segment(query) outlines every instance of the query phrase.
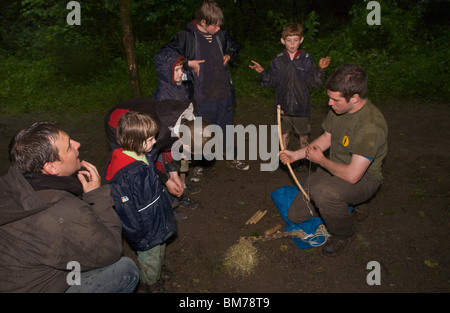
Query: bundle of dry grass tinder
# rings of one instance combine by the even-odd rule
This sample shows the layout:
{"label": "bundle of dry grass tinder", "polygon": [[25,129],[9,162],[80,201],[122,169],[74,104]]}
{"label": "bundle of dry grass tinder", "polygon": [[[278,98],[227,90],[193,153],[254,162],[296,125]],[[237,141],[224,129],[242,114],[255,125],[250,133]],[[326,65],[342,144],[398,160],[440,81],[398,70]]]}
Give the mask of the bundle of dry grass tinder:
{"label": "bundle of dry grass tinder", "polygon": [[225,259],[223,264],[225,268],[230,274],[236,275],[248,275],[254,273],[254,270],[258,262],[257,249],[253,246],[251,242],[247,240],[241,239],[238,243],[230,247],[227,251],[225,255]]}

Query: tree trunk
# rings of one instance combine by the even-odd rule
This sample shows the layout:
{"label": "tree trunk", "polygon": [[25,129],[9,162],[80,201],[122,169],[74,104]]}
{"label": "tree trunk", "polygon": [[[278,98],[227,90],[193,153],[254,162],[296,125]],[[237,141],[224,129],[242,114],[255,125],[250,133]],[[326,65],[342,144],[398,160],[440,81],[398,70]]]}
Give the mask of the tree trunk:
{"label": "tree trunk", "polygon": [[137,63],[136,61],[135,40],[132,32],[132,28],[130,14],[130,0],[119,0],[120,13],[121,17],[122,31],[122,37],[123,45],[125,50],[128,68],[130,80],[130,85],[133,97],[135,98],[140,97],[142,93],[140,83]]}

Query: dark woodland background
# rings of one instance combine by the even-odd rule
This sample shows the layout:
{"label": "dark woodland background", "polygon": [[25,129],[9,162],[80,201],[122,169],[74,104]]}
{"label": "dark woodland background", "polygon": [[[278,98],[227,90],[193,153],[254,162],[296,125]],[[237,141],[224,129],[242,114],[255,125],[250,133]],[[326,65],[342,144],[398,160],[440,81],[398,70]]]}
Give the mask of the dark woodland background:
{"label": "dark woodland background", "polygon": [[[119,0],[80,0],[81,14],[81,25],[67,25],[66,18],[71,11],[66,8],[68,1],[25,0],[19,1],[3,0],[0,4],[0,113],[54,112],[63,114],[89,110],[103,110],[121,101],[137,96],[151,97],[157,84],[153,61],[154,54],[193,18],[200,1],[184,0],[171,1],[161,0],[145,1]],[[449,39],[448,15],[450,2],[442,0],[386,0],[378,1],[381,8],[381,25],[368,25],[366,19],[371,10],[367,8],[368,1],[297,0],[217,0],[224,12],[225,22],[223,27],[242,44],[239,58],[231,67],[239,104],[244,105],[247,98],[273,98],[274,90],[261,87],[255,72],[247,67],[253,59],[268,68],[273,57],[284,49],[280,41],[282,27],[289,21],[297,21],[303,24],[305,31],[305,40],[301,47],[311,54],[316,62],[327,54],[333,58],[327,73],[344,63],[355,63],[364,67],[369,75],[369,96],[373,101],[398,100],[426,103],[448,101],[449,93],[448,75]],[[134,48],[138,73],[134,79],[139,81],[139,90],[133,90],[127,64],[127,45],[124,36],[131,36],[130,48]],[[312,92],[312,105],[323,104],[327,99],[323,87]],[[132,33],[123,33],[123,25],[128,21],[132,26]]]}

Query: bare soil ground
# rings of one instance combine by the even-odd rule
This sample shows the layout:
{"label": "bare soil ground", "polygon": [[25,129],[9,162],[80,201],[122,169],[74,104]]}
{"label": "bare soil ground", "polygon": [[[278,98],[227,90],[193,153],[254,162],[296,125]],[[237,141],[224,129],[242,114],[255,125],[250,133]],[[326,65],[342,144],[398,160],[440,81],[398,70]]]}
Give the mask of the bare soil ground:
{"label": "bare soil ground", "polygon": [[[294,185],[287,171],[281,168],[273,172],[260,172],[260,160],[249,161],[252,167],[246,172],[228,168],[225,161],[218,161],[205,169],[205,177],[199,182],[203,191],[191,196],[203,205],[197,209],[179,209],[189,218],[178,223],[178,234],[167,246],[166,266],[175,273],[173,279],[165,285],[168,293],[252,293],[347,292],[364,293],[368,292],[431,293],[450,291],[449,242],[449,163],[450,149],[446,140],[449,136],[449,107],[447,103],[438,105],[390,103],[380,107],[386,118],[389,128],[389,152],[384,165],[384,184],[368,205],[370,213],[365,221],[357,223],[357,235],[343,255],[333,258],[323,256],[319,248],[301,250],[288,238],[255,243],[259,262],[252,275],[232,275],[223,266],[226,250],[238,242],[240,237],[260,233],[280,223],[285,225],[269,193],[285,185]],[[102,171],[109,153],[103,129],[103,116],[105,112],[91,112],[68,118],[50,116],[0,116],[0,174],[5,173],[8,167],[7,146],[14,131],[37,120],[57,120],[74,139],[81,142],[80,157],[93,163]],[[265,102],[240,103],[235,120],[235,124],[276,125],[275,112],[270,99]],[[311,121],[313,139],[321,133],[321,123],[327,111],[326,104],[313,110]],[[377,261],[381,266],[381,285],[367,285],[367,263]],[[269,211],[256,225],[246,225],[246,221],[258,210]],[[304,182],[310,173],[296,173],[300,182]],[[134,257],[133,253],[125,244],[125,254]]]}

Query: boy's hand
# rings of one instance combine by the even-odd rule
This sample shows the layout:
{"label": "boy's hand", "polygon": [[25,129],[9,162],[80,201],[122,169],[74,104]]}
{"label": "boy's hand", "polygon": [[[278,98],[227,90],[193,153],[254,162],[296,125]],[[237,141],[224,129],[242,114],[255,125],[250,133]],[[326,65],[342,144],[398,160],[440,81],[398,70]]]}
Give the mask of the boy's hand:
{"label": "boy's hand", "polygon": [[166,187],[170,193],[178,197],[182,195],[184,191],[184,187],[181,181],[177,172],[169,172],[169,178],[167,182],[166,183]]}
{"label": "boy's hand", "polygon": [[254,64],[253,65],[249,65],[250,68],[253,69],[259,73],[262,73],[264,70],[264,68],[258,63],[252,60],[250,61]]}
{"label": "boy's hand", "polygon": [[200,64],[205,62],[205,60],[192,60],[188,61],[188,66],[191,67],[195,75],[199,76],[200,68]]}
{"label": "boy's hand", "polygon": [[319,67],[323,69],[329,66],[329,65],[331,61],[331,57],[329,56],[326,57],[321,59],[320,59],[319,63]]}
{"label": "boy's hand", "polygon": [[77,174],[78,178],[82,184],[83,188],[83,192],[86,193],[95,189],[99,188],[101,185],[101,178],[95,166],[88,162],[82,160],[81,165],[87,170],[80,170]]}
{"label": "boy's hand", "polygon": [[175,182],[170,179],[166,182],[166,187],[169,192],[170,193],[175,196],[178,197],[179,197],[183,194],[183,190],[181,189],[180,188]]}
{"label": "boy's hand", "polygon": [[230,59],[230,56],[228,55],[224,55],[223,60],[224,58],[224,62],[223,65],[226,66]]}

